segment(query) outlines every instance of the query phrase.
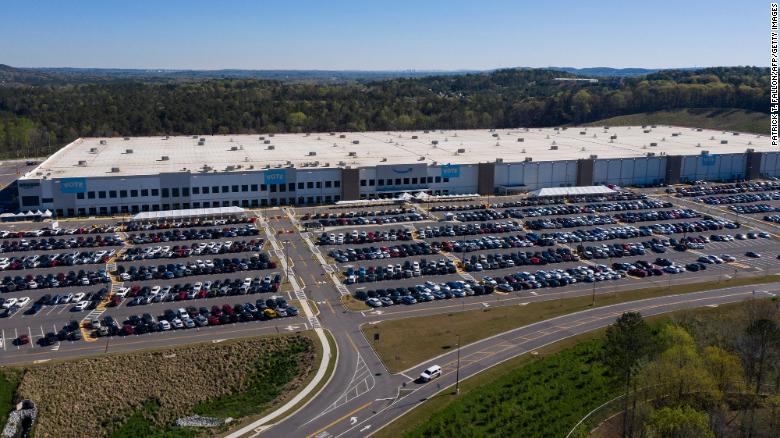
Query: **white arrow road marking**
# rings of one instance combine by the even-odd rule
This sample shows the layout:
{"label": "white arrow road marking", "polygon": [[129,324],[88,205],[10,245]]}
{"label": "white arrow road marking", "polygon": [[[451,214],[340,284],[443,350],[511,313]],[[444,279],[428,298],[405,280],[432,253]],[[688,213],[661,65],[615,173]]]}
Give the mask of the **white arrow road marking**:
{"label": "white arrow road marking", "polygon": [[360,432],[364,432],[370,429],[371,427],[371,425],[369,424],[360,429]]}

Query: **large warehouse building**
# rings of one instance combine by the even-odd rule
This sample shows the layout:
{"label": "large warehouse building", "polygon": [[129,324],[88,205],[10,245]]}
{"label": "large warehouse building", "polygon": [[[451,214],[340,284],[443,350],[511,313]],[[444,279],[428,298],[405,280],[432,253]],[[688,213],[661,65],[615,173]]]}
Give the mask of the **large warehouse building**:
{"label": "large warehouse building", "polygon": [[390,132],[112,138],[81,138],[61,149],[18,181],[20,209],[25,210],[50,209],[60,216],[97,215],[194,208],[330,203],[342,200],[371,199],[424,191],[432,194],[509,193],[552,187],[603,184],[632,185],[669,184],[688,181],[750,179],[780,175],[780,150],[771,147],[768,137],[752,134],[663,126],[610,127]]}

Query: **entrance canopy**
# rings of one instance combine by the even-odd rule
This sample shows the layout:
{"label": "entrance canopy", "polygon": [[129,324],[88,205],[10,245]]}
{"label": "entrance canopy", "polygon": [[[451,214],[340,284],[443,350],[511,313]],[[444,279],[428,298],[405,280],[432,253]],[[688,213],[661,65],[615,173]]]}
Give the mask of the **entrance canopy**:
{"label": "entrance canopy", "polygon": [[597,186],[562,187],[543,188],[530,192],[530,195],[534,197],[555,197],[574,196],[597,195],[603,195],[615,193],[617,191],[601,184]]}
{"label": "entrance canopy", "polygon": [[142,212],[135,215],[132,219],[134,221],[160,221],[178,219],[207,218],[218,218],[232,216],[241,216],[245,214],[245,209],[235,206],[228,207],[204,208],[193,209],[170,210],[151,212]]}

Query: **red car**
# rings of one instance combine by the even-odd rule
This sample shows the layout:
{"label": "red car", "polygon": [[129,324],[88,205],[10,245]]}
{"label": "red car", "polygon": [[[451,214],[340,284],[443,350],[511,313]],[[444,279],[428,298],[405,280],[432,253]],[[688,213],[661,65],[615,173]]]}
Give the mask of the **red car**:
{"label": "red car", "polygon": [[29,336],[25,334],[22,334],[16,338],[15,343],[17,345],[25,345],[29,343],[30,341]]}

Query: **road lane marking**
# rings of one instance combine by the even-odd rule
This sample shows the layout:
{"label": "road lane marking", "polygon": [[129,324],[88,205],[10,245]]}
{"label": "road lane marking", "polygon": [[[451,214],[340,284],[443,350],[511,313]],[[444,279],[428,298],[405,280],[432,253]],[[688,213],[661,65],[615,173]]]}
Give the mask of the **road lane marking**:
{"label": "road lane marking", "polygon": [[363,405],[335,420],[324,427],[309,435],[307,435],[307,438],[312,438],[325,431],[329,428],[338,423],[352,416],[358,412],[364,409],[375,402],[373,401],[369,401]]}

